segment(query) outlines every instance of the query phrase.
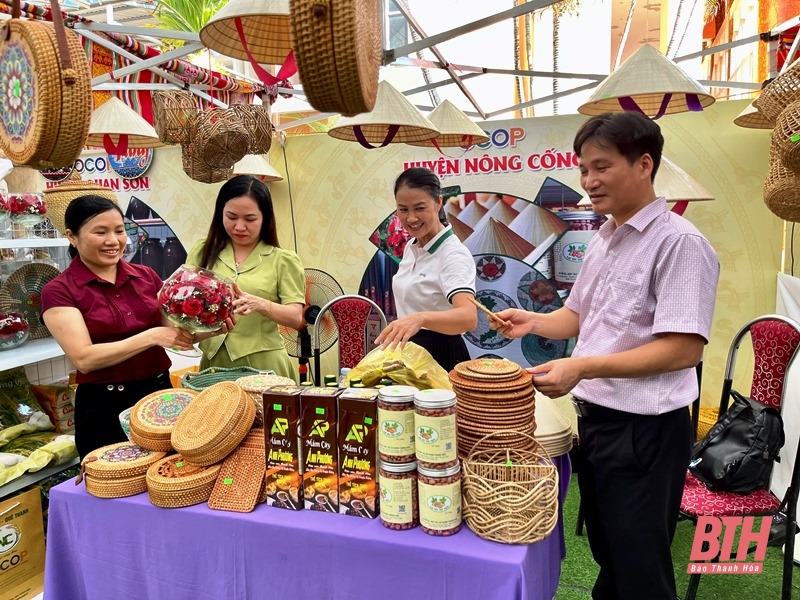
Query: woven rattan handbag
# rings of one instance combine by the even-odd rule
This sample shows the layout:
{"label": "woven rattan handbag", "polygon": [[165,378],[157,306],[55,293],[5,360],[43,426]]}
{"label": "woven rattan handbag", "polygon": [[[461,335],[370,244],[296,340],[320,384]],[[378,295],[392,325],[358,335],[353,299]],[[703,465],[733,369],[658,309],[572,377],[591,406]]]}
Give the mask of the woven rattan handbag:
{"label": "woven rattan handbag", "polygon": [[146,487],[150,500],[154,505],[166,508],[178,508],[198,504],[208,500],[220,470],[221,464],[215,464],[204,468],[187,462],[181,454],[174,454],[161,459],[150,467],[146,474]]}
{"label": "woven rattan handbag", "polygon": [[148,468],[166,455],[162,452],[154,452],[142,448],[131,442],[123,442],[102,447],[89,453],[83,460],[81,464],[81,473],[75,483],[85,480],[86,489],[88,493],[101,498],[116,498],[135,495],[147,490],[146,475]]}
{"label": "woven rattan handbag", "polygon": [[89,194],[109,199],[116,204],[118,200],[113,190],[89,181],[83,181],[78,173],[74,171],[69,178],[56,186],[43,190],[43,199],[47,208],[47,216],[58,231],[63,234],[66,229],[64,218],[66,209],[70,202],[78,197]]}
{"label": "woven rattan handbag", "polygon": [[290,0],[290,17],[297,68],[307,99],[312,106],[321,112],[337,112],[347,116],[371,111],[376,101],[381,54],[381,33],[380,2],[376,0]]}
{"label": "woven rattan handbag", "polygon": [[20,19],[20,0],[13,0],[12,17],[0,30],[0,79],[2,86],[0,93],[0,147],[15,165],[27,165],[38,169],[70,166],[79,157],[87,137],[90,120],[92,99],[88,59],[76,34],[65,29],[57,0],[50,0],[54,24]]}
{"label": "woven rattan handbag", "polygon": [[775,153],[779,156],[784,167],[800,174],[800,100],[788,106],[777,118],[773,132],[772,141]]}
{"label": "woven rattan handbag", "polygon": [[[533,438],[522,432],[504,432],[500,434],[490,434],[481,439],[474,447],[462,465],[463,513],[467,525],[479,536],[492,541],[514,544],[530,544],[543,540],[551,533],[558,521],[559,483],[558,471],[545,451]],[[482,443],[498,435],[507,440],[523,437],[530,438],[534,450],[519,450],[508,448],[487,448]]]}
{"label": "woven rattan handbag", "polygon": [[165,91],[154,91],[152,95],[154,129],[163,143],[185,143],[189,142],[191,127],[197,115],[197,103],[193,94],[185,90],[169,90]]}
{"label": "woven rattan handbag", "polygon": [[796,101],[800,101],[800,62],[795,62],[794,64],[768,84],[762,91],[760,96],[754,100],[753,104],[758,110],[773,126],[785,108]]}

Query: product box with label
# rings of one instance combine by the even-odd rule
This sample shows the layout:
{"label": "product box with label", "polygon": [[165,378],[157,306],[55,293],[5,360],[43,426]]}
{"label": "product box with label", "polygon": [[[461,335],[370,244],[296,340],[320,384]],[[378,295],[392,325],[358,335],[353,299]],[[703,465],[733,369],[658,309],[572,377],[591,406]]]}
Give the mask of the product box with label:
{"label": "product box with label", "polygon": [[377,441],[377,403],[378,391],[370,388],[347,388],[338,397],[339,502],[339,513],[365,518],[375,518],[378,514],[377,460],[378,456]]}
{"label": "product box with label", "polygon": [[304,387],[301,396],[301,429],[303,441],[303,492],[306,509],[329,512],[338,512],[338,487],[336,417],[337,397],[342,390],[331,387]]}
{"label": "product box with label", "polygon": [[275,386],[263,392],[265,445],[266,451],[266,477],[267,505],[296,511],[303,508],[302,464],[302,444],[298,434],[298,427],[300,420],[300,394],[304,388],[297,386]]}

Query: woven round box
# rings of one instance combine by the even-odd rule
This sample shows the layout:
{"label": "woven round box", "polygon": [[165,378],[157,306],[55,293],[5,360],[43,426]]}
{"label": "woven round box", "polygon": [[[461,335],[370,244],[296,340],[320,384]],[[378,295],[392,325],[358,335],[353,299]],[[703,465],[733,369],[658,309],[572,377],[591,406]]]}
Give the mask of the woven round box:
{"label": "woven round box", "polygon": [[161,459],[150,467],[146,473],[146,486],[150,500],[155,505],[166,508],[174,508],[188,506],[201,503],[207,501],[210,496],[222,464],[216,464],[205,467],[198,466],[190,463],[180,454],[174,454]]}
{"label": "woven round box", "polygon": [[263,392],[273,386],[280,385],[288,386],[297,384],[294,380],[289,378],[273,374],[265,373],[254,374],[236,379],[235,382],[250,395],[256,405],[257,412],[255,422],[256,427],[263,425]]}
{"label": "woven round box", "polygon": [[200,159],[213,168],[224,169],[230,168],[248,152],[249,136],[237,112],[231,109],[225,109],[214,107],[199,112],[193,124],[191,138],[195,151]]}
{"label": "woven round box", "polygon": [[199,393],[183,411],[176,421],[171,434],[172,447],[184,456],[187,461],[197,465],[206,466],[219,462],[232,452],[246,436],[253,424],[256,414],[256,407],[249,394],[234,382],[219,382]]}
{"label": "woven round box", "polygon": [[2,29],[3,44],[0,48],[0,78],[5,86],[12,86],[0,95],[0,147],[16,166],[26,165],[37,169],[70,166],[79,157],[88,133],[92,103],[89,62],[78,35],[64,27],[57,2],[51,4],[58,16],[53,24],[20,19],[20,1],[14,0],[11,18]]}
{"label": "woven round box", "polygon": [[192,125],[197,116],[197,105],[196,98],[191,92],[184,90],[162,90],[152,92],[153,118],[153,126],[162,142],[169,143],[183,143],[188,142]]}
{"label": "woven round box", "polygon": [[123,442],[102,447],[89,453],[83,460],[81,464],[87,492],[95,496],[105,498],[116,498],[134,495],[144,492],[147,488],[145,478],[148,468],[166,455],[162,452],[155,452],[142,448],[131,442]]}
{"label": "woven round box", "polygon": [[78,173],[73,172],[68,179],[53,187],[42,191],[43,200],[47,208],[47,216],[60,233],[64,234],[66,229],[64,218],[66,209],[70,202],[76,198],[86,195],[96,195],[111,200],[114,204],[118,202],[115,192],[109,188],[87,181],[83,181]]}
{"label": "woven round box", "polygon": [[381,54],[381,16],[380,3],[373,0],[290,0],[290,18],[297,68],[307,99],[312,106],[321,112],[333,112],[351,116],[372,110],[376,101]]}
{"label": "woven round box", "polygon": [[167,389],[152,393],[139,400],[132,409],[130,417],[130,427],[131,439],[140,446],[151,450],[167,452],[172,450],[170,438],[173,427],[177,419],[191,400],[197,396],[198,392],[185,389]]}
{"label": "woven round box", "polygon": [[[511,544],[530,544],[543,540],[553,531],[558,519],[558,505],[559,479],[557,469],[543,448],[533,440],[533,450],[520,450],[509,448],[485,448],[484,441],[499,434],[492,434],[481,439],[462,463],[462,505],[464,519],[471,530],[484,539]],[[531,437],[522,432],[508,432],[499,438],[511,435]]]}

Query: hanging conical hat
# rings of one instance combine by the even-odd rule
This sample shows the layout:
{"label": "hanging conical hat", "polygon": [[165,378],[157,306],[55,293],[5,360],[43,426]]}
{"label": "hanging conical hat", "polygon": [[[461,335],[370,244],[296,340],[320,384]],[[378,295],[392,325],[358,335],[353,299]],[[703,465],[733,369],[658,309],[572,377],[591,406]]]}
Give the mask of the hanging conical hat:
{"label": "hanging conical hat", "polygon": [[699,111],[713,104],[715,100],[700,84],[654,48],[648,44],[644,44],[617,69],[601,82],[585,104],[578,108],[579,113],[590,115],[639,109],[651,118],[689,111]]}
{"label": "hanging conical hat", "polygon": [[763,114],[751,103],[735,118],[733,122],[740,127],[756,129],[773,129],[773,126]]}
{"label": "hanging conical hat", "polygon": [[456,215],[448,215],[448,221],[452,227],[454,234],[463,242],[473,233],[473,229],[455,216]]}
{"label": "hanging conical hat", "polygon": [[654,182],[654,188],[657,196],[663,196],[668,201],[709,201],[715,199],[704,187],[666,157],[662,156],[661,163]]}
{"label": "hanging conical hat", "polygon": [[505,225],[495,219],[490,218],[482,226],[475,230],[464,244],[473,255],[482,254],[498,254],[515,258],[522,260],[536,250],[534,246],[512,231]]}
{"label": "hanging conical hat", "polygon": [[257,63],[282,65],[292,48],[290,21],[290,0],[231,0],[217,12],[200,31],[199,36],[203,45],[226,56],[242,60],[249,59],[237,31],[236,18],[240,19],[241,26],[248,50]]}
{"label": "hanging conical hat", "polygon": [[427,119],[398,91],[386,81],[380,81],[375,105],[371,112],[359,114],[353,117],[344,117],[327,133],[332,137],[346,141],[358,142],[368,147],[372,144],[383,146],[389,143],[408,143],[427,140],[437,136],[439,132],[433,124]]}
{"label": "hanging conical hat", "polygon": [[270,163],[265,154],[261,155],[247,154],[233,166],[233,175],[244,174],[258,176],[263,182],[282,181],[283,178],[280,174]]}
{"label": "hanging conical hat", "polygon": [[[88,135],[85,144],[91,147],[104,147],[109,154],[116,154],[108,146],[108,141],[115,147],[126,144],[128,148],[151,148],[163,146],[154,128],[135,111],[118,98],[112,96],[99,107],[92,112]],[[125,143],[125,136],[127,136],[127,143]]]}
{"label": "hanging conical hat", "polygon": [[497,201],[488,211],[485,216],[496,219],[506,225],[509,225],[520,214],[514,209],[503,201]]}
{"label": "hanging conical hat", "polygon": [[440,148],[447,147],[459,147],[466,148],[489,141],[489,136],[474,123],[468,116],[449,101],[445,100],[428,114],[428,120],[441,132],[436,138],[419,141],[409,142],[409,145],[432,147],[436,146]]}
{"label": "hanging conical hat", "polygon": [[476,201],[472,201],[460,212],[458,216],[460,220],[474,229],[477,227],[481,220],[489,210]]}
{"label": "hanging conical hat", "polygon": [[556,240],[567,228],[567,224],[552,212],[537,205],[530,204],[509,224],[509,228],[524,239],[529,241],[538,248],[551,236],[555,236]]}

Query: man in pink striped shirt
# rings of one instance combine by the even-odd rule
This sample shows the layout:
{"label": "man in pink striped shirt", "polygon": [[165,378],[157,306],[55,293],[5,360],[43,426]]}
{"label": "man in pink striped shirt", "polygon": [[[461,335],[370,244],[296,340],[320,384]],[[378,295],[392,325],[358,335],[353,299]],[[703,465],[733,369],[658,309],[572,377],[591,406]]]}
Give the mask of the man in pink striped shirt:
{"label": "man in pink striped shirt", "polygon": [[596,600],[676,600],[671,547],[693,439],[688,407],[699,394],[695,370],[709,337],[720,267],[714,248],[690,222],[668,210],[665,199],[657,197],[652,186],[661,158],[664,140],[657,124],[638,112],[596,115],[583,124],[576,135],[573,148],[580,159],[581,186],[588,194],[595,212],[611,216],[590,243],[580,272],[564,307],[546,315],[510,309],[498,314],[511,325],[499,331],[515,339],[530,333],[555,339],[579,338],[572,356],[531,368],[537,390],[552,398],[572,392],[579,419],[579,436],[584,460],[578,478],[589,543],[600,570],[591,596]]}

